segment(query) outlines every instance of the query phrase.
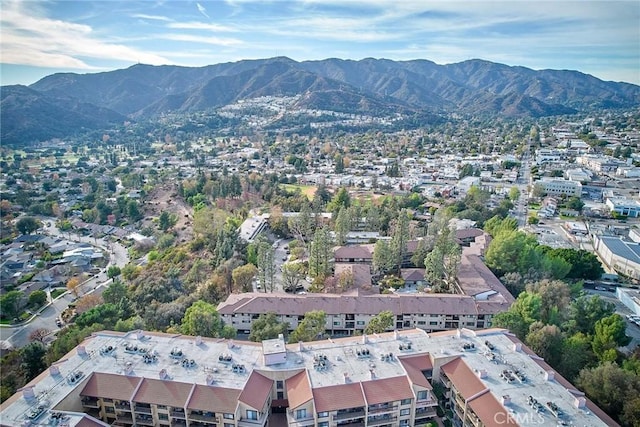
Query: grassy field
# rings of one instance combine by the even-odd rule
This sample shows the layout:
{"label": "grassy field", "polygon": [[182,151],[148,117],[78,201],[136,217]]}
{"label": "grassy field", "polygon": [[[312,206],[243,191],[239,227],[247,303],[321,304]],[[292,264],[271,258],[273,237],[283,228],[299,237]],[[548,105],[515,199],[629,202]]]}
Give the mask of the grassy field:
{"label": "grassy field", "polygon": [[287,184],[280,184],[280,187],[284,189],[289,192],[295,193],[295,192],[299,191],[303,194],[306,195],[309,200],[313,200],[317,187],[312,185]]}

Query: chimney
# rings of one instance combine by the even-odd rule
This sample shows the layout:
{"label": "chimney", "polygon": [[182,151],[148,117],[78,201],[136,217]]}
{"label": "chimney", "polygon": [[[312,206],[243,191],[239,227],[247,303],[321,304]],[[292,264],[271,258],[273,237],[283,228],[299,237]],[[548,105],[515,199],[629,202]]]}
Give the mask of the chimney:
{"label": "chimney", "polygon": [[280,340],[284,340],[284,335],[282,334],[278,334],[278,339]]}
{"label": "chimney", "polygon": [[516,352],[520,352],[522,349],[522,344],[521,342],[517,342],[513,344],[513,351]]}
{"label": "chimney", "polygon": [[86,355],[86,348],[82,345],[78,345],[77,348],[77,354],[80,355]]}
{"label": "chimney", "polygon": [[56,375],[60,375],[60,373],[59,369],[57,365],[52,365],[49,367],[50,375],[54,376]]}
{"label": "chimney", "polygon": [[304,350],[304,346],[302,341],[299,341],[298,344],[298,351],[303,352]]}
{"label": "chimney", "polygon": [[143,330],[140,330],[136,331],[136,336],[138,340],[143,340],[144,338],[144,332]]}
{"label": "chimney", "polygon": [[228,343],[228,347],[229,349],[233,349],[234,347],[234,342],[231,338]]}
{"label": "chimney", "polygon": [[166,368],[165,370],[164,368],[159,371],[159,378],[163,380],[168,378],[168,374]]}
{"label": "chimney", "polygon": [[481,370],[476,370],[476,371],[478,378],[479,378],[483,379],[487,377],[487,371],[483,369],[479,369]]}
{"label": "chimney", "polygon": [[33,386],[28,386],[21,389],[24,398],[28,400],[30,399],[34,399],[35,397],[34,389]]}
{"label": "chimney", "polygon": [[133,372],[133,366],[132,362],[127,362],[125,366],[124,371],[125,375],[131,375]]}
{"label": "chimney", "polygon": [[362,344],[367,344],[368,342],[367,336],[368,335],[364,334],[362,336]]}
{"label": "chimney", "polygon": [[195,341],[196,346],[200,346],[202,343],[202,337],[200,336],[196,336]]}
{"label": "chimney", "polygon": [[375,372],[374,369],[370,369],[370,377],[372,380],[376,378]]}
{"label": "chimney", "polygon": [[206,378],[206,381],[207,385],[213,385],[213,384],[215,380],[214,376],[212,374],[208,374]]}
{"label": "chimney", "polygon": [[346,384],[350,382],[349,376],[347,372],[345,372],[343,373],[344,379],[344,383]]}
{"label": "chimney", "polygon": [[551,370],[545,372],[545,380],[548,381],[553,381],[555,377],[555,372]]}
{"label": "chimney", "polygon": [[397,340],[399,339],[399,335],[398,330],[394,330],[394,339]]}
{"label": "chimney", "polygon": [[585,397],[581,396],[577,396],[574,401],[574,405],[578,408],[584,408],[586,405],[586,401]]}
{"label": "chimney", "polygon": [[501,399],[501,402],[503,406],[509,405],[511,403],[511,399],[509,395],[503,395]]}

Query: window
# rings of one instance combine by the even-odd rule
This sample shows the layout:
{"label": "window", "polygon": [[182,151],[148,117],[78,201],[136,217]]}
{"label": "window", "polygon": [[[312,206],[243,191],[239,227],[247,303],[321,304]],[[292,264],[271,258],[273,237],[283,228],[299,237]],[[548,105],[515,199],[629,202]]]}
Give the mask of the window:
{"label": "window", "polygon": [[223,417],[226,419],[234,419],[234,414],[228,413],[224,413]]}
{"label": "window", "polygon": [[409,426],[409,421],[411,420],[406,420],[406,419],[404,420],[400,420],[400,424],[398,425],[403,426]]}
{"label": "window", "polygon": [[334,321],[333,324],[334,326],[338,326],[341,325],[341,321]]}
{"label": "window", "polygon": [[284,392],[282,391],[277,391],[277,399],[279,400],[284,399]]}
{"label": "window", "polygon": [[162,410],[166,410],[167,408],[167,406],[165,405],[157,405],[157,409]]}
{"label": "window", "polygon": [[427,391],[419,391],[417,394],[417,400],[426,400],[427,398]]}
{"label": "window", "polygon": [[106,413],[114,413],[115,411],[114,407],[108,406],[107,406],[104,408]]}
{"label": "window", "polygon": [[429,324],[432,325],[438,325],[439,322],[437,321],[430,321]]}
{"label": "window", "polygon": [[402,416],[409,415],[411,411],[408,407],[407,409],[401,409],[400,411],[400,415]]}
{"label": "window", "polygon": [[284,387],[284,381],[280,380],[277,380],[276,383],[277,390],[282,390]]}
{"label": "window", "polygon": [[247,415],[247,419],[252,420],[257,420],[258,418],[258,412],[254,410],[247,410],[246,413]]}
{"label": "window", "polygon": [[365,325],[365,321],[357,321],[357,323],[356,321],[357,325],[361,326]]}
{"label": "window", "polygon": [[328,417],[329,413],[327,412],[320,412],[317,414],[319,419],[320,418]]}
{"label": "window", "polygon": [[401,401],[401,405],[407,405],[411,404],[411,399],[404,399]]}
{"label": "window", "polygon": [[158,419],[161,420],[168,420],[168,414],[163,413],[159,413],[158,415]]}
{"label": "window", "polygon": [[235,425],[233,424],[228,423],[224,423],[224,427],[235,427]]}
{"label": "window", "polygon": [[424,321],[418,321],[417,324],[420,325],[424,325],[427,323]]}
{"label": "window", "polygon": [[319,424],[318,422],[318,427],[329,427],[329,422],[320,422]]}
{"label": "window", "polygon": [[306,409],[302,408],[304,409],[300,409],[296,410],[296,419],[302,419],[306,418]]}

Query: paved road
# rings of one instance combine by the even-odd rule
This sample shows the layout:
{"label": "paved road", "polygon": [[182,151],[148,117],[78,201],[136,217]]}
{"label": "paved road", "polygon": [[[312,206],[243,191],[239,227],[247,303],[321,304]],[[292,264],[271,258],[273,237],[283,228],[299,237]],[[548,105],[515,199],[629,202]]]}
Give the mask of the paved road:
{"label": "paved road", "polygon": [[[80,296],[90,293],[101,294],[105,286],[112,282],[106,275],[106,269],[113,264],[123,268],[129,261],[128,252],[126,248],[120,244],[103,238],[97,239],[90,236],[80,236],[72,233],[62,232],[55,226],[55,219],[44,221],[45,225],[43,232],[52,236],[61,237],[74,241],[84,242],[99,247],[108,253],[109,262],[106,268],[96,275],[79,286],[77,291]],[[25,325],[12,328],[0,328],[0,339],[7,340],[16,348],[23,347],[29,343],[29,334],[38,329],[46,329],[53,333],[59,329],[56,325],[56,319],[60,314],[75,298],[68,292],[57,299]]]}

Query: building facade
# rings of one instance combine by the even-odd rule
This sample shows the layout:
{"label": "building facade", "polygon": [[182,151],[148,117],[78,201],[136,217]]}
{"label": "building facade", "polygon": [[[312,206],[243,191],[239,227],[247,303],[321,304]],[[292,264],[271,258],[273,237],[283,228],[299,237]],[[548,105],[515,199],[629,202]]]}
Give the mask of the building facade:
{"label": "building facade", "polygon": [[[3,426],[54,425],[62,413],[70,426],[106,426],[264,427],[279,425],[293,427],[377,427],[422,426],[435,418],[438,404],[452,411],[450,417],[455,426],[527,425],[526,421],[541,414],[536,425],[555,426],[561,421],[567,425],[616,426],[615,422],[505,330],[462,330],[431,334],[416,330],[287,345],[282,337],[257,343],[143,332],[118,333],[105,331],[94,334],[0,406],[0,419]],[[541,413],[531,399],[550,409]],[[438,382],[443,392],[437,397],[433,387]]]}

